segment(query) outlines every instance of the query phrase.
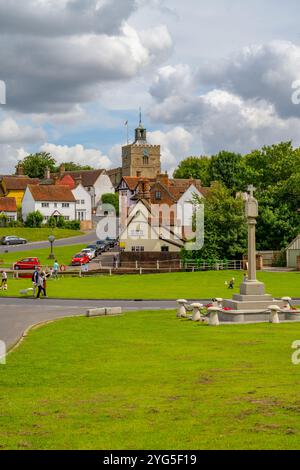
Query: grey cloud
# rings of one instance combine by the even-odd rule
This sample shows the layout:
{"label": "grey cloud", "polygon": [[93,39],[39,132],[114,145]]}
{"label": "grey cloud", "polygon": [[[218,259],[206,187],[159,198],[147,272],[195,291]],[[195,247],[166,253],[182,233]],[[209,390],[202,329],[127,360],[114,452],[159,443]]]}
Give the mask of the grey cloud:
{"label": "grey cloud", "polygon": [[268,101],[275,106],[278,113],[283,117],[300,116],[300,106],[295,106],[292,102],[292,86],[293,82],[300,79],[300,47],[288,41],[273,41],[264,45],[256,45],[243,48],[240,52],[225,60],[212,63],[207,63],[199,67],[198,76],[199,82],[207,86],[225,89],[241,96],[246,99],[263,99]]}
{"label": "grey cloud", "polygon": [[20,35],[32,35],[44,37],[47,36],[53,37],[87,33],[106,34],[110,34],[117,33],[123,21],[128,18],[136,8],[136,0],[76,0],[44,2],[40,2],[36,0],[28,0],[24,1],[16,0],[0,0],[0,29],[1,33]]}

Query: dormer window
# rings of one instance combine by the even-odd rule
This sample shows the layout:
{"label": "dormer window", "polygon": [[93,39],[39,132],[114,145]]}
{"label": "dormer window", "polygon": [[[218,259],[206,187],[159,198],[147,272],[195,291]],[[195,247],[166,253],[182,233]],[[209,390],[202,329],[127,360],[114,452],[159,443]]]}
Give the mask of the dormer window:
{"label": "dormer window", "polygon": [[161,192],[160,191],[156,191],[155,195],[155,199],[157,200],[161,200],[162,196]]}

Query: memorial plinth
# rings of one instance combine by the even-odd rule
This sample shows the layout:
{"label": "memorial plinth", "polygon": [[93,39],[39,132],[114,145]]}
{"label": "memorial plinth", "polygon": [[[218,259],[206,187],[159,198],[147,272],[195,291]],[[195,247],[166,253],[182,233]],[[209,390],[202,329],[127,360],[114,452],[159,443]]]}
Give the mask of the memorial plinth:
{"label": "memorial plinth", "polygon": [[[265,287],[264,283],[258,281],[256,277],[256,228],[258,213],[258,203],[254,196],[254,192],[255,188],[251,185],[248,189],[250,192],[246,205],[246,215],[248,227],[248,278],[240,285],[240,293],[233,296],[232,300],[225,300],[222,307],[229,308],[235,311],[239,310],[248,311],[246,310],[257,311],[267,309],[274,300],[273,296],[265,293]],[[283,302],[276,300],[276,304],[283,307]]]}

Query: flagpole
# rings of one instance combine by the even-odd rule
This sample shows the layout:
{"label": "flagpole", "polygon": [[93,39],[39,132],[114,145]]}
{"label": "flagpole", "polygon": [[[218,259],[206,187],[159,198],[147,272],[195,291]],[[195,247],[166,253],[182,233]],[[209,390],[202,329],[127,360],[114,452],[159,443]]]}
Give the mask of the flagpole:
{"label": "flagpole", "polygon": [[129,132],[128,123],[128,119],[125,123],[125,124],[127,131],[127,145],[129,145]]}

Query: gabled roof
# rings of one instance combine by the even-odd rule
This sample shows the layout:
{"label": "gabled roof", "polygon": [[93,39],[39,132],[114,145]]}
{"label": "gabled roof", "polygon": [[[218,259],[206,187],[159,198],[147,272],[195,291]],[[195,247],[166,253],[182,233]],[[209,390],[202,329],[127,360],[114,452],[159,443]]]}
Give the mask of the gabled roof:
{"label": "gabled roof", "polygon": [[96,182],[101,175],[106,173],[106,171],[102,169],[98,169],[100,170],[95,170],[75,171],[67,171],[63,174],[66,175],[70,175],[75,181],[77,177],[82,179],[82,185],[85,187],[92,187]]}
{"label": "gabled roof", "polygon": [[39,179],[37,178],[31,178],[24,176],[3,176],[2,178],[2,182],[4,183],[6,190],[10,191],[17,190],[24,190],[24,192],[26,188],[29,184],[34,185],[38,185],[39,183]]}
{"label": "gabled roof", "polygon": [[16,200],[15,198],[7,197],[1,197],[0,200],[0,212],[17,212],[17,207]]}
{"label": "gabled roof", "polygon": [[36,201],[49,202],[76,202],[75,198],[71,190],[68,186],[56,185],[41,185],[39,186],[29,185],[28,188],[30,191],[34,200]]}

